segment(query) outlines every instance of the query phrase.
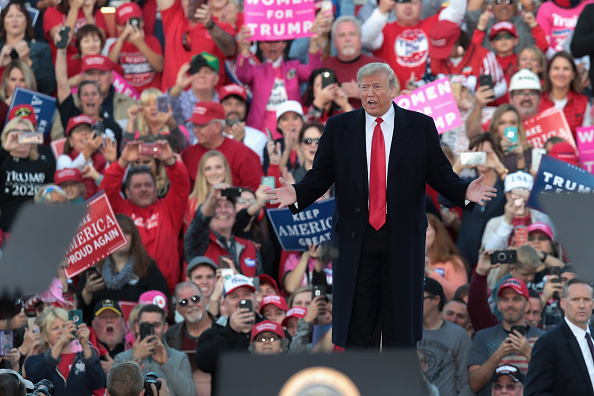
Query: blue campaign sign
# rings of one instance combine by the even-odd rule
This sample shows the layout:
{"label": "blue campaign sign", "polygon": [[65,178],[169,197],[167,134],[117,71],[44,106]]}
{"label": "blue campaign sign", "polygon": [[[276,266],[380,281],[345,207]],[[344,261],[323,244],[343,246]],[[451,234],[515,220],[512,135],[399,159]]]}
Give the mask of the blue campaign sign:
{"label": "blue campaign sign", "polygon": [[37,120],[38,127],[37,132],[42,132],[45,137],[49,136],[56,114],[56,98],[20,87],[16,87],[11,101],[9,113],[13,108],[15,106],[21,104],[30,104],[34,109]]}
{"label": "blue campaign sign", "polygon": [[543,210],[538,197],[543,193],[592,193],[594,190],[594,175],[581,168],[544,154],[541,161],[539,171],[537,176],[530,196],[528,200],[527,205],[538,210]]}
{"label": "blue campaign sign", "polygon": [[277,236],[283,249],[287,251],[304,251],[308,250],[308,245],[318,245],[324,242],[330,241],[332,229],[332,218],[335,202],[334,198],[316,202],[300,213],[293,215],[288,208],[278,209],[267,209],[267,212]]}

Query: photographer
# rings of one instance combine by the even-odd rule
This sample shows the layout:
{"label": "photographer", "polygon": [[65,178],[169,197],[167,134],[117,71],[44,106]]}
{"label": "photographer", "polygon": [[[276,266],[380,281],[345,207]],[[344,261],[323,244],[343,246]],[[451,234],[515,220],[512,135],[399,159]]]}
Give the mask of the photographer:
{"label": "photographer", "polygon": [[320,122],[325,124],[329,117],[343,112],[347,112],[353,110],[348,97],[344,90],[336,84],[336,77],[333,70],[326,68],[321,68],[313,71],[309,79],[307,90],[306,104],[307,110],[305,117],[306,122]]}
{"label": "photographer", "polygon": [[152,372],[169,382],[171,396],[196,395],[196,388],[192,376],[190,363],[186,354],[169,347],[164,340],[164,335],[168,328],[165,318],[165,312],[159,306],[152,304],[145,305],[139,310],[135,330],[138,335],[134,344],[133,348],[119,354],[114,358],[114,367],[119,363],[126,361],[136,361],[142,368],[144,374]]}
{"label": "photographer", "polygon": [[[126,361],[113,366],[107,377],[107,389],[106,396],[140,396],[145,395],[145,378],[142,373],[140,366],[136,362],[130,361]],[[150,384],[153,396],[171,396],[165,379],[159,377],[157,381],[161,382],[159,390],[155,384]]]}
{"label": "photographer", "polygon": [[232,235],[236,212],[234,204],[234,198],[223,195],[223,192],[232,192],[229,185],[222,182],[213,186],[204,204],[200,205],[186,233],[184,246],[187,263],[197,256],[207,256],[216,262],[222,254],[231,256],[235,269],[241,274],[252,277],[262,273],[260,256],[253,242]]}

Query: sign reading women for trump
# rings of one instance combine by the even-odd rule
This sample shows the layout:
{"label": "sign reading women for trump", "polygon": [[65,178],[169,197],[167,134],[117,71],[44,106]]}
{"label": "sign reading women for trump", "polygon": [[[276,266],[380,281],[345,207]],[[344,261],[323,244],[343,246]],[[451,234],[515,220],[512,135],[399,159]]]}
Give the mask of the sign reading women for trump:
{"label": "sign reading women for trump", "polygon": [[554,158],[544,154],[541,161],[540,167],[529,198],[526,205],[541,211],[543,210],[539,200],[541,193],[594,193],[594,176],[583,169],[563,161]]}
{"label": "sign reading women for trump", "polygon": [[244,5],[244,23],[249,27],[253,34],[251,40],[262,41],[267,41],[290,40],[292,39],[311,36],[310,30],[313,25],[315,17],[314,4],[314,0],[245,0]]}
{"label": "sign reading women for trump", "polygon": [[97,194],[88,201],[87,205],[88,209],[87,213],[80,222],[78,230],[70,244],[69,250],[66,255],[68,265],[65,270],[67,277],[71,278],[85,270],[127,244],[127,241],[115,217],[106,195],[103,193]]}
{"label": "sign reading women for trump", "polygon": [[287,251],[307,251],[309,245],[318,245],[330,241],[332,230],[332,218],[335,202],[334,197],[327,200],[316,202],[305,210],[297,214],[292,214],[288,208],[278,209],[266,209],[274,229],[283,249]]}
{"label": "sign reading women for trump", "polygon": [[578,145],[580,162],[583,168],[589,172],[594,174],[594,129],[593,125],[588,127],[577,127],[576,130],[577,143]]}
{"label": "sign reading women for trump", "polygon": [[394,99],[395,103],[402,108],[420,112],[433,118],[437,129],[440,134],[461,126],[463,123],[459,110],[448,79],[442,78],[415,90],[409,95],[401,95]]}

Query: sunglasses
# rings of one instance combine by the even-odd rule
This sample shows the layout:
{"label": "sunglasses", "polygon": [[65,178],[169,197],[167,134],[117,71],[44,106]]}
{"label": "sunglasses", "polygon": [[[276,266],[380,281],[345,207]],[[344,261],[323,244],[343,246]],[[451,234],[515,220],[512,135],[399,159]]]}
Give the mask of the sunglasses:
{"label": "sunglasses", "polygon": [[515,1],[511,0],[495,0],[495,2],[493,2],[497,5],[501,5],[503,4],[507,5],[511,5],[515,3]]}
{"label": "sunglasses", "polygon": [[535,240],[542,241],[547,241],[551,239],[548,236],[544,235],[540,235],[538,236],[530,236],[528,237],[528,241],[537,241]]}
{"label": "sunglasses", "polygon": [[310,139],[312,138],[304,138],[300,141],[303,143],[307,145],[312,145],[312,143],[319,144],[320,138]]}
{"label": "sunglasses", "polygon": [[265,343],[267,341],[272,342],[276,341],[280,339],[278,336],[271,336],[269,337],[263,337],[255,338],[254,341],[257,342]]}
{"label": "sunglasses", "polygon": [[243,204],[247,203],[252,204],[258,203],[256,199],[254,199],[240,198],[242,197],[236,199],[236,203]]}
{"label": "sunglasses", "polygon": [[177,303],[181,308],[186,307],[189,303],[190,301],[195,304],[197,304],[201,301],[201,297],[197,295],[194,295],[189,298],[180,299]]}
{"label": "sunglasses", "polygon": [[511,34],[507,33],[503,34],[500,34],[496,35],[493,39],[495,41],[506,40],[510,40],[514,38],[515,38],[515,36]]}

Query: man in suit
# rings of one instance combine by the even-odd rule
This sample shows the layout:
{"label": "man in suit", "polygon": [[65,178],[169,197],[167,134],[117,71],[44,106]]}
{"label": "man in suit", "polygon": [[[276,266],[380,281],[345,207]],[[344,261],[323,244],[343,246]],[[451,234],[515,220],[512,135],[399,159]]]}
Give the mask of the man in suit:
{"label": "man in suit", "polygon": [[565,284],[560,302],[561,307],[565,312],[564,320],[540,338],[534,345],[526,379],[525,395],[571,395],[590,396],[594,395],[594,346],[592,342],[591,331],[588,325],[594,306],[592,285],[578,278],[572,278]]}
{"label": "man in suit", "polygon": [[495,189],[480,185],[482,178],[466,184],[455,174],[442,150],[433,119],[420,113],[405,110],[392,103],[397,91],[397,82],[393,71],[386,63],[370,63],[359,70],[357,77],[363,108],[328,119],[312,168],[299,183],[292,185],[280,178],[281,187],[270,191],[267,199],[281,208],[289,205],[293,213],[303,210],[321,196],[335,183],[336,203],[333,219],[333,241],[341,252],[334,269],[333,342],[338,346],[350,348],[379,348],[381,336],[383,347],[412,347],[422,336],[422,310],[425,232],[427,225],[424,203],[426,183],[462,208],[470,201],[483,205],[495,195]]}

